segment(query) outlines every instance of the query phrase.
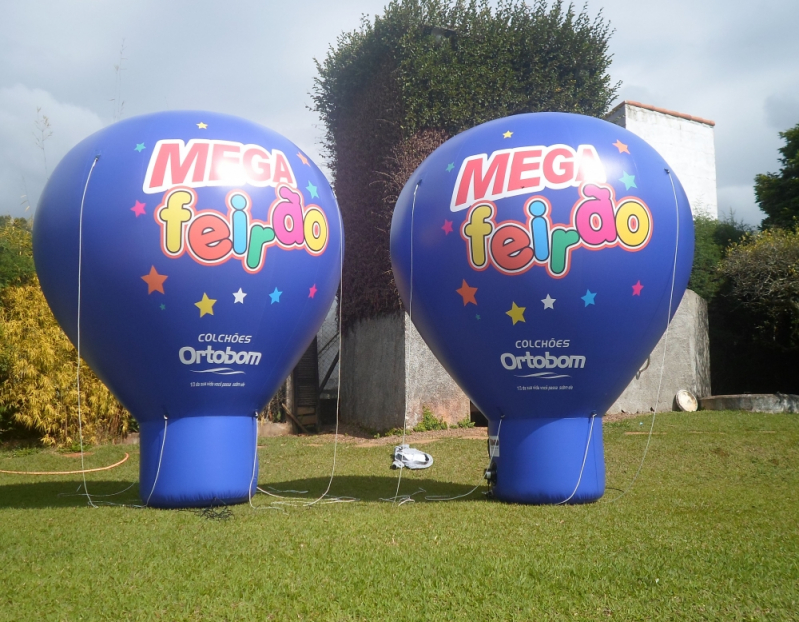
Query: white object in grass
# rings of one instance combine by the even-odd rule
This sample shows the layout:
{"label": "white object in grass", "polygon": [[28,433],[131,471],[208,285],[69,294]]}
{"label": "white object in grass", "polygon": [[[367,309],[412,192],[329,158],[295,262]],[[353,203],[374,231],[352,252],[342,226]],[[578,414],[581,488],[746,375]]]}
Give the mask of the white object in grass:
{"label": "white object in grass", "polygon": [[422,469],[429,468],[433,463],[433,458],[431,455],[411,447],[406,444],[395,446],[393,456],[394,460],[391,467],[393,469],[409,468],[410,469]]}

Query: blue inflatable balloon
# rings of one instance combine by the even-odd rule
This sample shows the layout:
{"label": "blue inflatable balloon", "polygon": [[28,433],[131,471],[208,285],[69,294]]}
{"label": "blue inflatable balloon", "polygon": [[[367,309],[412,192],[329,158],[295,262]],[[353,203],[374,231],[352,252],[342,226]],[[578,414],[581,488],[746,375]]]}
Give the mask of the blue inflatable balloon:
{"label": "blue inflatable balloon", "polygon": [[141,424],[140,494],[145,502],[155,507],[193,507],[245,501],[254,490],[257,474],[255,415],[282,383],[314,337],[332,303],[339,283],[343,230],[335,198],[323,174],[297,146],[271,130],[239,118],[206,112],[184,111],[152,114],[119,122],[87,138],[68,153],[54,171],[40,199],[34,227],[34,257],[42,288],[59,323],[88,363]]}
{"label": "blue inflatable balloon", "polygon": [[391,256],[397,287],[417,329],[448,372],[488,418],[493,450],[494,494],[502,500],[525,503],[589,502],[603,496],[605,483],[601,418],[639,369],[664,332],[684,293],[693,257],[693,226],[690,206],[681,185],[653,147],[625,129],[595,118],[563,113],[535,113],[491,121],[455,136],[431,154],[410,178],[398,200],[391,228]]}

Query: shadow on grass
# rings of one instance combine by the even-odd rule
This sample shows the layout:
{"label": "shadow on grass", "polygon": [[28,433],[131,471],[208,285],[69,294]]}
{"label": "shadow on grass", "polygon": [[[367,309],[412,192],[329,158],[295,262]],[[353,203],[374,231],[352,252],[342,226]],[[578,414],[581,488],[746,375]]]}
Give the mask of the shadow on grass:
{"label": "shadow on grass", "polygon": [[[9,484],[0,486],[0,509],[12,508],[21,509],[62,508],[87,506],[86,496],[81,494],[83,483],[79,475],[76,479],[66,478],[53,481]],[[107,481],[87,480],[87,487],[95,502],[111,502],[121,504],[140,504],[138,495],[139,488],[138,481],[115,480]]]}
{"label": "shadow on grass", "polygon": [[[78,478],[55,481],[23,483],[0,485],[0,508],[31,509],[83,507],[87,505],[86,497],[78,491],[82,489],[82,479]],[[366,502],[373,502],[394,497],[397,487],[397,477],[377,476],[336,476],[327,496],[353,497]],[[399,495],[413,495],[414,501],[423,502],[426,496],[437,495],[454,497],[468,493],[473,486],[403,475]],[[95,503],[140,504],[138,482],[119,480],[106,481],[91,480],[86,483]],[[327,477],[264,483],[260,482],[259,487],[275,495],[311,501],[319,497],[326,489],[329,481]],[[462,500],[484,500],[487,488],[484,484]],[[253,501],[260,505],[277,499],[259,492]],[[280,491],[307,491],[306,495]]]}
{"label": "shadow on grass", "polygon": [[[394,497],[397,490],[397,476],[348,476],[335,476],[328,496],[354,497],[361,501],[377,501]],[[414,501],[424,501],[425,497],[436,496],[456,497],[468,493],[474,486],[430,479],[424,479],[415,474],[408,476],[407,471],[403,476],[400,486],[399,495],[413,495]],[[329,478],[311,478],[277,482],[259,483],[260,488],[276,495],[301,499],[313,500],[321,495],[327,487]],[[483,493],[487,491],[487,486],[483,484],[462,500],[477,500],[486,498]],[[307,491],[307,494],[298,494],[286,492],[278,492],[287,490]],[[259,493],[258,500],[269,499],[269,495]]]}

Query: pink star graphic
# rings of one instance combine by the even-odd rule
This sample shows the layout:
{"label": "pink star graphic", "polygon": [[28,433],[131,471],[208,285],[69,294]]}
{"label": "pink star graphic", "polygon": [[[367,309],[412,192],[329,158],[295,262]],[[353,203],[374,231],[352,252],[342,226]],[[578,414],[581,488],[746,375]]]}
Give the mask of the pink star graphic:
{"label": "pink star graphic", "polygon": [[644,286],[640,283],[640,279],[636,284],[632,286],[633,292],[632,296],[640,296],[641,290],[642,290]]}
{"label": "pink star graphic", "polygon": [[445,219],[444,224],[441,228],[445,233],[445,235],[447,235],[453,231],[453,230],[452,226],[453,222]]}
{"label": "pink star graphic", "polygon": [[314,298],[318,290],[317,289],[316,285],[315,284],[310,288],[309,289],[309,298]]}
{"label": "pink star graphic", "polygon": [[145,204],[137,200],[136,200],[135,205],[131,209],[135,214],[137,218],[141,215],[146,215],[145,208]]}

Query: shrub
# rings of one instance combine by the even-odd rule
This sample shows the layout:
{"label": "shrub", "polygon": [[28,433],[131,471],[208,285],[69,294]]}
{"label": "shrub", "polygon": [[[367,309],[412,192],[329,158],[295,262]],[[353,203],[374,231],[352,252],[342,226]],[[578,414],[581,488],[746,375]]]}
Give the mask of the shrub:
{"label": "shrub", "polygon": [[[0,340],[0,408],[6,418],[40,435],[42,442],[47,445],[70,446],[78,440],[77,393],[76,381],[77,371],[76,351],[57,323],[44,298],[37,280],[34,276],[30,284],[5,288],[0,296],[0,317],[2,328]],[[130,420],[128,413],[86,364],[81,363],[81,399],[84,440],[89,443],[123,436],[127,433]]]}
{"label": "shrub", "polygon": [[719,266],[727,251],[730,246],[740,241],[753,232],[752,228],[744,223],[736,220],[732,214],[720,220],[699,214],[694,219],[695,247],[693,265],[688,287],[709,302],[714,298],[723,284],[723,276],[719,271]]}
{"label": "shrub", "polygon": [[35,272],[32,253],[32,243],[29,221],[21,218],[12,219],[8,216],[2,216],[0,220],[0,290],[10,285],[17,285],[29,282]]}
{"label": "shrub", "polygon": [[799,230],[769,229],[733,245],[720,267],[720,273],[729,280],[731,295],[743,306],[759,318],[754,326],[762,338],[778,348],[793,350],[799,348]]}
{"label": "shrub", "polygon": [[429,408],[425,406],[423,409],[423,415],[422,419],[412,430],[416,432],[421,432],[437,430],[444,430],[448,429],[448,424],[441,419],[436,417]]}

